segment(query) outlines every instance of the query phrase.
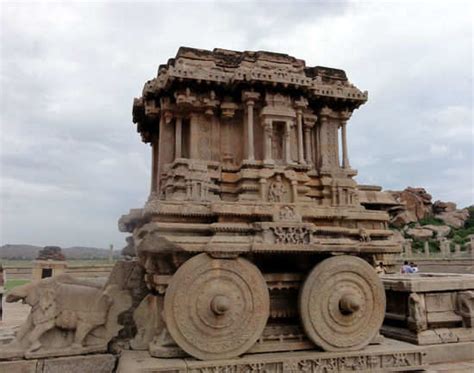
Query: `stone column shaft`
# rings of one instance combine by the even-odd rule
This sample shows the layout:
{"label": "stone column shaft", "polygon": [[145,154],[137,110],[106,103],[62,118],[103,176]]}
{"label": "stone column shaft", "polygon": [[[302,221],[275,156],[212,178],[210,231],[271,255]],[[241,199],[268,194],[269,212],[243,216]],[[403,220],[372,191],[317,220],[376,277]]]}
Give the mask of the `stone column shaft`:
{"label": "stone column shaft", "polygon": [[290,163],[291,161],[291,141],[290,137],[291,123],[290,121],[286,121],[285,135],[285,161],[286,163]]}
{"label": "stone column shaft", "polygon": [[328,122],[326,118],[321,118],[321,123],[319,127],[319,136],[320,144],[319,142],[321,168],[328,168],[329,166],[328,158],[329,154],[329,149],[327,135],[327,130]]}
{"label": "stone column shaft", "polygon": [[191,138],[190,145],[190,158],[193,159],[200,159],[199,152],[199,141],[201,134],[199,130],[199,126],[198,117],[196,114],[191,114],[190,117],[190,134]]}
{"label": "stone column shaft", "polygon": [[341,134],[342,150],[342,154],[343,158],[342,163],[342,167],[345,169],[350,167],[348,155],[347,144],[346,127],[346,123],[344,120],[341,125]]}
{"label": "stone column shaft", "polygon": [[158,180],[159,174],[158,169],[159,161],[158,163],[159,151],[159,142],[158,138],[155,138],[152,143],[152,162],[151,183],[151,194],[158,192]]}
{"label": "stone column shaft", "polygon": [[303,131],[302,114],[301,110],[297,110],[297,127],[298,147],[298,161],[301,165],[305,163],[304,155],[303,142]]}
{"label": "stone column shaft", "polygon": [[305,149],[305,155],[306,161],[308,164],[312,163],[311,144],[311,136],[310,138],[311,132],[311,128],[309,127],[305,127],[304,131]]}
{"label": "stone column shaft", "polygon": [[175,159],[181,158],[182,156],[182,120],[181,116],[176,118],[175,127]]}
{"label": "stone column shaft", "polygon": [[253,101],[248,101],[247,104],[247,156],[248,160],[253,160],[255,159],[254,154],[254,131],[253,126],[254,128],[253,119],[253,111],[254,105]]}
{"label": "stone column shaft", "polygon": [[272,123],[273,122],[269,121],[264,124],[265,125],[264,130],[264,148],[265,152],[264,161],[266,163],[271,163],[273,162],[272,155],[272,132],[273,128]]}

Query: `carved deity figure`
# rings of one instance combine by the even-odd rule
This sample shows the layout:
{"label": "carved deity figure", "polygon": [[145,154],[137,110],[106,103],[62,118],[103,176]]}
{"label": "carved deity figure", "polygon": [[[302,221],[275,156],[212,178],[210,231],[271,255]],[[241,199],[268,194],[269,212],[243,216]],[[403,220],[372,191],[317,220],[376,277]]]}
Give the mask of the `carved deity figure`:
{"label": "carved deity figure", "polygon": [[270,184],[268,195],[268,201],[271,202],[283,202],[283,198],[286,193],[286,191],[280,175],[277,175],[276,180]]}

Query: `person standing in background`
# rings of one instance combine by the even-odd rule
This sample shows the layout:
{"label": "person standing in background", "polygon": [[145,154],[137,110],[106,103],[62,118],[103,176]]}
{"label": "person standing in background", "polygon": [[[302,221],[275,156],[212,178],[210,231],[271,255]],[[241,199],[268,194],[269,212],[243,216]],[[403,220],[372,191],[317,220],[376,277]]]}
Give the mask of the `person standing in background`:
{"label": "person standing in background", "polygon": [[379,262],[377,266],[375,268],[377,274],[380,275],[386,274],[386,270],[384,265],[383,262]]}

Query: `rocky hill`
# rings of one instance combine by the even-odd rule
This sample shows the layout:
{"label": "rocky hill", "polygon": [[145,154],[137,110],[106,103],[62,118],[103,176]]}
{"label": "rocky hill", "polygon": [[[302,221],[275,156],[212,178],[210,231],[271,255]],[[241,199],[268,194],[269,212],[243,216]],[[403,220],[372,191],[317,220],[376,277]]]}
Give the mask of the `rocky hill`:
{"label": "rocky hill", "polygon": [[428,242],[431,252],[438,252],[443,242],[448,243],[452,251],[455,245],[459,245],[461,250],[466,250],[470,237],[474,236],[474,205],[459,210],[454,202],[437,201],[433,202],[432,197],[424,188],[417,188],[409,187],[402,191],[387,191],[396,200],[398,204],[387,209],[391,217],[391,225],[401,242],[406,239],[412,240],[414,251],[421,251],[425,242]]}
{"label": "rocky hill", "polygon": [[[33,260],[37,258],[39,251],[44,247],[30,245],[16,244],[7,244],[0,247],[0,259],[21,260]],[[83,259],[81,260],[90,259],[107,259],[109,255],[109,249],[86,247],[75,246],[61,249],[67,259],[74,260]],[[119,251],[114,252],[114,257],[119,255]]]}

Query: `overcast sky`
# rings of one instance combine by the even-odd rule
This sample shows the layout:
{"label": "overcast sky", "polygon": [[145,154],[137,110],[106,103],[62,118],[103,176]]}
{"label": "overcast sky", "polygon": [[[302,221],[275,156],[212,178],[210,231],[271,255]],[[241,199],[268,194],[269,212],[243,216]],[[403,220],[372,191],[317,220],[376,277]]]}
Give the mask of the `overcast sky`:
{"label": "overcast sky", "polygon": [[268,50],[285,53],[304,59],[309,66],[321,65],[344,69],[353,83],[370,94],[368,103],[355,112],[348,126],[349,154],[352,166],[359,171],[358,182],[381,185],[386,189],[402,189],[408,186],[423,186],[437,199],[453,201],[463,207],[473,203],[473,136],[472,25],[473,9],[469,1],[339,2],[167,2],[157,3],[117,2],[64,4],[58,3],[1,3],[1,93],[0,110],[1,134],[0,165],[1,187],[0,244],[15,243],[94,246],[105,247],[111,243],[121,249],[125,235],[117,231],[117,218],[131,208],[143,207],[149,190],[150,148],[141,143],[131,120],[132,99],[140,95],[145,81],[155,76],[159,64],[174,56],[180,45],[209,49],[216,47],[239,50]]}

